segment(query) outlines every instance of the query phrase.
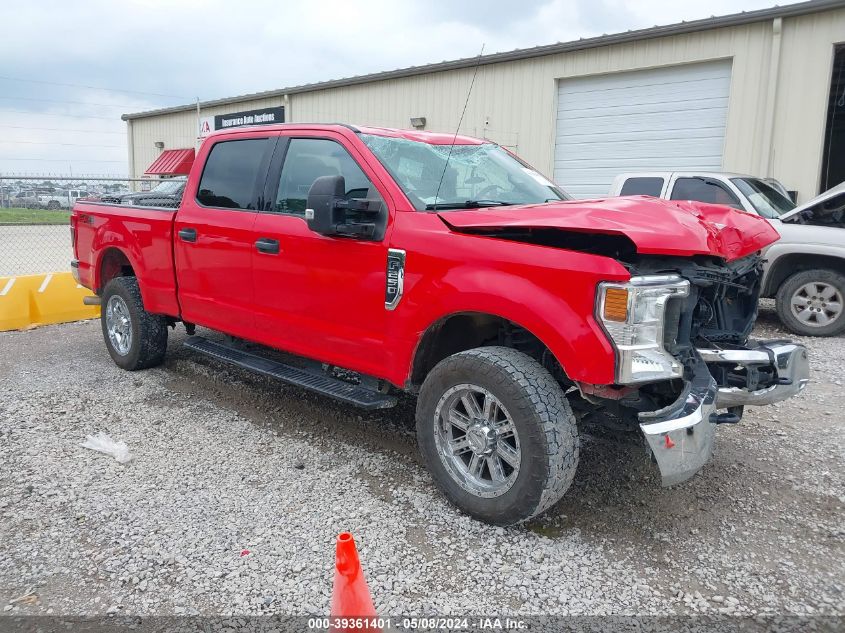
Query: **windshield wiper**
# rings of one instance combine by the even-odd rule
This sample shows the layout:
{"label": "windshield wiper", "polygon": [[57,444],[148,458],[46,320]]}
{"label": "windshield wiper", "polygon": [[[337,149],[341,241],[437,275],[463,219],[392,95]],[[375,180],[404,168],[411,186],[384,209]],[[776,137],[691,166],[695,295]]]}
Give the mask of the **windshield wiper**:
{"label": "windshield wiper", "polygon": [[498,200],[484,199],[480,199],[476,200],[468,200],[461,202],[457,201],[447,202],[442,202],[434,204],[427,204],[425,208],[428,210],[447,209],[466,208],[479,208],[501,206],[509,206],[515,203]]}

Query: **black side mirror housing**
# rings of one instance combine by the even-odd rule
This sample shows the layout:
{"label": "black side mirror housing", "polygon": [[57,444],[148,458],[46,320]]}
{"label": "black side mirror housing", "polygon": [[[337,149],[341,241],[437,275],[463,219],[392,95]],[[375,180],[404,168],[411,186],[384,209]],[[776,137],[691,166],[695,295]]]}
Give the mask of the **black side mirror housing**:
{"label": "black side mirror housing", "polygon": [[335,235],[337,226],[345,221],[345,210],[340,208],[337,203],[343,200],[345,193],[345,180],[343,176],[334,175],[318,177],[313,183],[307,197],[305,216],[309,229],[317,233],[325,235]]}
{"label": "black side mirror housing", "polygon": [[318,177],[312,185],[307,196],[305,218],[310,230],[326,236],[340,236],[373,240],[382,240],[386,223],[386,214],[381,200],[345,199],[345,180],[342,175]]}

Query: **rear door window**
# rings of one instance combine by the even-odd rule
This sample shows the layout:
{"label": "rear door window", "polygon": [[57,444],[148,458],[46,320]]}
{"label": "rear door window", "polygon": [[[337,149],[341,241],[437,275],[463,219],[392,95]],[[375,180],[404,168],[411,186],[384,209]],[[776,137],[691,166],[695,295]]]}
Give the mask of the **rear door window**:
{"label": "rear door window", "polygon": [[661,177],[633,177],[626,180],[620,192],[620,196],[639,195],[646,195],[656,197],[660,197],[665,180]]}
{"label": "rear door window", "polygon": [[708,179],[691,177],[682,177],[676,179],[671,196],[671,200],[692,200],[706,203],[726,205],[739,209],[744,209],[737,197],[722,184],[717,181]]}
{"label": "rear door window", "polygon": [[[219,142],[213,146],[204,167],[197,195],[197,201],[204,206],[237,209],[254,209],[256,205],[256,187],[263,160],[269,144],[269,138],[249,139]],[[261,173],[262,181],[267,174]]]}

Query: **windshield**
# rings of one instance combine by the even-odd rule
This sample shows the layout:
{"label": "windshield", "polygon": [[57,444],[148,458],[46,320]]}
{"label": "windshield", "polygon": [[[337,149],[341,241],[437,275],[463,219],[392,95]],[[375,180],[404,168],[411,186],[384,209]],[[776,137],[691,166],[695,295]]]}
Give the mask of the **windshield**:
{"label": "windshield", "polygon": [[156,193],[171,194],[178,193],[184,185],[186,179],[172,179],[166,180],[158,184],[152,191]]}
{"label": "windshield", "polygon": [[775,219],[794,209],[797,205],[772,185],[760,179],[752,178],[735,178],[731,180],[747,198],[759,215],[771,219]]}
{"label": "windshield", "polygon": [[540,203],[552,200],[567,200],[571,198],[543,176],[497,145],[490,143],[478,145],[437,145],[400,138],[363,134],[361,138],[393,177],[417,210],[450,209]]}

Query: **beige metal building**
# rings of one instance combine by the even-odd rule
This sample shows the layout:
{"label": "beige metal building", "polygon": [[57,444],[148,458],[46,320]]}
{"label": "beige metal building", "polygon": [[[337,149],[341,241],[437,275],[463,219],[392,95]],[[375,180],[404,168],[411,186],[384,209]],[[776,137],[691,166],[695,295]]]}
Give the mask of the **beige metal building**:
{"label": "beige metal building", "polygon": [[195,104],[127,115],[130,175],[141,177],[163,150],[195,147],[202,130],[268,122],[342,122],[455,132],[476,64],[478,73],[461,129],[463,134],[485,137],[511,148],[577,197],[606,194],[615,175],[623,171],[721,169],[777,178],[804,200],[845,179],[845,46],[845,0],[816,0],[797,4],[581,40],[416,67],[217,100]]}

